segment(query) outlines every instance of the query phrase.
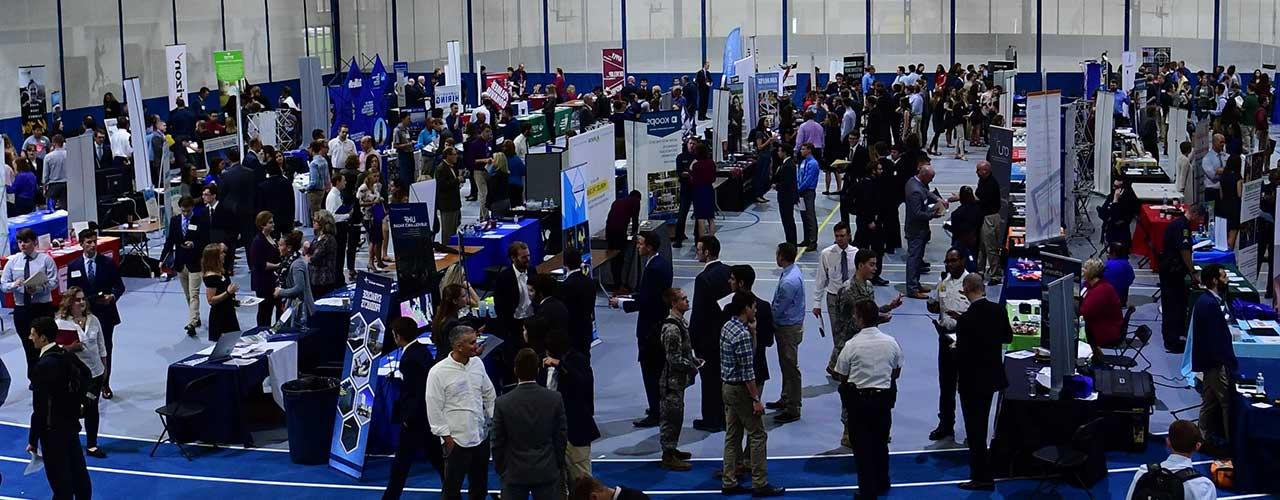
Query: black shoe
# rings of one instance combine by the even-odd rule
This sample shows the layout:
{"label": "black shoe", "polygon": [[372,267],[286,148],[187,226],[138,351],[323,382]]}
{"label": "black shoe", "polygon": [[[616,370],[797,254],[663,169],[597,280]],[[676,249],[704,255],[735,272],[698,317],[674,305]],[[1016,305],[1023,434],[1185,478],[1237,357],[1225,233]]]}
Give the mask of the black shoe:
{"label": "black shoe", "polygon": [[682,240],[676,240],[672,242],[672,247],[675,248],[682,248],[683,244]]}
{"label": "black shoe", "polygon": [[976,491],[995,491],[994,482],[988,481],[971,481],[960,483],[958,487],[965,490]]}
{"label": "black shoe", "polygon": [[954,430],[952,425],[940,425],[932,431],[931,431],[928,437],[931,441],[939,441],[948,437],[954,438]]}
{"label": "black shoe", "polygon": [[811,244],[805,247],[805,251],[812,252],[817,251],[818,248],[816,244]]}
{"label": "black shoe", "polygon": [[715,433],[724,431],[725,429],[723,425],[707,424],[705,420],[701,419],[695,419],[692,425],[694,429],[710,433]]}
{"label": "black shoe", "polygon": [[793,413],[785,410],[773,416],[776,423],[789,423],[797,421],[800,419],[800,415],[797,413]]}
{"label": "black shoe", "polygon": [[778,400],[780,401],[769,402],[765,403],[765,409],[781,409],[785,407],[784,401]]}
{"label": "black shoe", "polygon": [[763,487],[752,489],[752,497],[773,497],[785,495],[785,488],[779,487],[772,485],[767,485]]}
{"label": "black shoe", "polygon": [[196,329],[194,325],[187,325],[186,328],[186,334],[190,337],[195,337],[197,334]]}
{"label": "black shoe", "polygon": [[870,280],[874,286],[886,286],[891,284],[890,281],[884,279],[879,277],[875,277]]}
{"label": "black shoe", "polygon": [[94,447],[86,449],[86,455],[96,458],[103,459],[107,457],[106,453],[98,447]]}
{"label": "black shoe", "polygon": [[659,418],[652,416],[646,416],[646,417],[636,420],[632,422],[633,426],[640,428],[648,428],[655,427],[659,425]]}
{"label": "black shoe", "polygon": [[725,488],[727,487],[722,487],[721,492],[722,495],[738,495],[745,494],[754,492],[750,488],[740,485],[734,485],[736,486]]}

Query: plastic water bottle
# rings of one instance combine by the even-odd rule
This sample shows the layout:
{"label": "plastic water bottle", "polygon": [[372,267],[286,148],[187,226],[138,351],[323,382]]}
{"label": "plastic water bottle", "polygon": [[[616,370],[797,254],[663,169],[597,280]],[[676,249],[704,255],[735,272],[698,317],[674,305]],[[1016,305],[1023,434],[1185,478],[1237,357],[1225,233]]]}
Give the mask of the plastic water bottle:
{"label": "plastic water bottle", "polygon": [[1264,375],[1260,371],[1256,378],[1256,382],[1258,394],[1264,397],[1266,396],[1265,384]]}
{"label": "plastic water bottle", "polygon": [[1028,384],[1028,396],[1031,398],[1035,398],[1037,394],[1037,390],[1036,373],[1034,370],[1027,370]]}

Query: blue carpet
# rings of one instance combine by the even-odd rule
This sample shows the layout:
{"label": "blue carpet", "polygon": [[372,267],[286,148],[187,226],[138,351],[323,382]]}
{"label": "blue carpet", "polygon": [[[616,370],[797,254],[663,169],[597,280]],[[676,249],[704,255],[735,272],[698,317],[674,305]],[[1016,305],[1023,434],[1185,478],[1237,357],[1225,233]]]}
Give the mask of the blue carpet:
{"label": "blue carpet", "polygon": [[[389,474],[390,458],[370,459],[363,481],[356,481],[326,466],[304,466],[292,464],[287,453],[233,448],[188,447],[197,455],[193,462],[183,459],[174,445],[163,444],[155,458],[148,457],[152,444],[140,440],[103,438],[100,443],[109,456],[106,460],[89,459],[96,498],[137,498],[145,493],[148,498],[202,498],[248,496],[278,500],[292,498],[373,498],[379,495]],[[970,494],[953,486],[967,477],[966,451],[960,450],[928,452],[903,452],[891,456],[891,475],[894,486],[890,498],[1032,498],[1038,480],[1000,481],[996,494]],[[721,466],[719,460],[695,460],[693,472],[675,473],[660,469],[655,461],[597,461],[593,472],[608,484],[622,483],[651,492],[657,497],[718,497],[719,482],[711,474]],[[857,481],[851,456],[820,456],[808,458],[772,459],[769,464],[771,482],[790,488],[796,498],[849,498]],[[1162,459],[1166,454],[1157,438],[1144,453],[1108,453],[1108,468],[1113,472],[1091,489],[1098,498],[1123,498],[1132,477],[1132,470],[1141,464]],[[30,476],[20,475],[27,459],[21,453],[0,454],[0,495],[44,498],[50,493],[42,473]],[[406,490],[409,495],[432,497],[440,483],[426,462],[417,465]],[[27,429],[6,425],[0,427],[0,450],[22,450],[25,445]],[[1058,491],[1065,498],[1085,497],[1084,492],[1064,486]],[[491,476],[490,487],[497,488],[497,476]]]}

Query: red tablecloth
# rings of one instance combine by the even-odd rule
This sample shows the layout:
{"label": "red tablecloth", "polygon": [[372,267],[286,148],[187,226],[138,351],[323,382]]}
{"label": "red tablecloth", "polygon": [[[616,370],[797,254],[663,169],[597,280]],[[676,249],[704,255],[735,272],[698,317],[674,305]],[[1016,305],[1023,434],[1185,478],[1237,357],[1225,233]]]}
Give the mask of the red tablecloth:
{"label": "red tablecloth", "polygon": [[1151,270],[1157,270],[1158,258],[1163,249],[1163,239],[1166,228],[1174,219],[1170,216],[1164,215],[1151,204],[1142,204],[1140,209],[1132,238],[1131,253],[1147,258]]}
{"label": "red tablecloth", "polygon": [[[53,259],[58,269],[58,288],[52,291],[53,304],[58,304],[60,300],[60,293],[67,289],[68,271],[69,264],[73,261],[82,257],[83,251],[80,245],[75,245],[52,250],[48,252]],[[98,240],[98,251],[111,258],[118,266],[121,261],[121,240],[117,237],[102,236]],[[3,308],[13,308],[14,302],[12,293],[5,293],[3,297]],[[0,257],[0,268],[7,263],[8,257]]]}

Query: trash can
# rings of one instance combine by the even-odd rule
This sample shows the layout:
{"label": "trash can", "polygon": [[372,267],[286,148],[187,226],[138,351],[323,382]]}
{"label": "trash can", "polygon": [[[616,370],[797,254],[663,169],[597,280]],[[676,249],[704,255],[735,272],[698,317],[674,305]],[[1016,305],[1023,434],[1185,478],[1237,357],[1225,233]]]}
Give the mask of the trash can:
{"label": "trash can", "polygon": [[287,426],[290,455],[293,463],[314,465],[327,463],[330,447],[339,390],[337,378],[307,376],[285,383],[282,387]]}

